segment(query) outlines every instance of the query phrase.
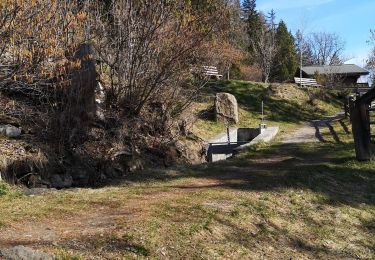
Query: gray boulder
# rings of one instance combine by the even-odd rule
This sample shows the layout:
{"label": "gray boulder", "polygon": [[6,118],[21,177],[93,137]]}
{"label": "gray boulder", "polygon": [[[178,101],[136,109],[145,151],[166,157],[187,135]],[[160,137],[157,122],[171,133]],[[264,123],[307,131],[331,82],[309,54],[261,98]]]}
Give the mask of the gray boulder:
{"label": "gray boulder", "polygon": [[12,125],[0,125],[0,135],[6,136],[10,138],[16,138],[20,136],[22,131],[21,129]]}
{"label": "gray boulder", "polygon": [[68,188],[72,186],[73,184],[73,179],[71,175],[69,174],[53,174],[50,178],[50,182],[52,187],[60,189],[63,188]]}
{"label": "gray boulder", "polygon": [[236,98],[231,94],[227,93],[217,93],[216,96],[215,104],[215,108],[216,120],[219,122],[223,122],[229,124],[237,124],[239,121],[238,106]]}
{"label": "gray boulder", "polygon": [[55,259],[53,257],[49,255],[44,253],[38,252],[30,248],[22,246],[17,246],[9,249],[5,249],[0,251],[0,255],[1,259],[18,260],[51,260]]}

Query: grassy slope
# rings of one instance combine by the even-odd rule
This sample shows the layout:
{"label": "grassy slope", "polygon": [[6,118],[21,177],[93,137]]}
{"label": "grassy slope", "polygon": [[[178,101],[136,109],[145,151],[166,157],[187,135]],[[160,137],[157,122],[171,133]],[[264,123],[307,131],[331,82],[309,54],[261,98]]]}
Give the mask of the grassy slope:
{"label": "grassy slope", "polygon": [[[94,190],[84,189],[57,192],[39,196],[27,197],[4,185],[0,186],[0,245],[27,244],[45,251],[59,254],[63,258],[75,257],[84,259],[97,257],[102,258],[128,258],[185,259],[189,258],[218,259],[287,259],[335,259],[352,258],[375,259],[375,162],[360,163],[355,161],[351,134],[347,133],[348,121],[332,124],[331,130],[322,127],[321,132],[324,142],[318,143],[287,145],[276,143],[259,145],[231,160],[215,164],[163,171],[154,170],[129,176],[126,184]],[[58,240],[45,238],[51,232],[57,232]],[[292,121],[291,125],[300,123]]]}
{"label": "grassy slope", "polygon": [[241,81],[220,81],[209,85],[206,90],[206,94],[202,97],[201,102],[196,105],[196,110],[199,116],[199,118],[195,126],[194,132],[201,137],[207,139],[225,131],[226,125],[217,123],[212,112],[212,107],[214,104],[214,96],[216,92],[227,92],[233,94],[237,99],[240,109],[239,113],[240,121],[237,127],[257,127],[260,122],[261,101],[264,101],[264,106],[266,118],[266,123],[271,126],[274,125],[280,126],[282,132],[293,129],[298,125],[312,119],[317,119],[324,115],[334,114],[342,110],[342,105],[337,96],[338,93],[334,91],[327,91],[326,94],[315,99],[313,105],[309,101],[309,94],[317,93],[318,89],[301,89],[292,84],[275,84],[270,87],[266,84]]}

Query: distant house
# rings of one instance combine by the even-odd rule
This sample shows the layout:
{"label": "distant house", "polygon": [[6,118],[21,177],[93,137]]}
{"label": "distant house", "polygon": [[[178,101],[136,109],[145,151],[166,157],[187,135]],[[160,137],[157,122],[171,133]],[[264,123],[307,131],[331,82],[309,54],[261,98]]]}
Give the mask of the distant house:
{"label": "distant house", "polygon": [[[351,85],[364,84],[359,82],[360,77],[369,75],[369,71],[358,66],[354,64],[344,64],[342,65],[318,65],[308,66],[302,67],[302,74],[304,78],[315,78],[319,81],[325,81],[321,83],[332,84],[337,84],[346,86]],[[300,73],[299,68],[295,76],[299,77]]]}

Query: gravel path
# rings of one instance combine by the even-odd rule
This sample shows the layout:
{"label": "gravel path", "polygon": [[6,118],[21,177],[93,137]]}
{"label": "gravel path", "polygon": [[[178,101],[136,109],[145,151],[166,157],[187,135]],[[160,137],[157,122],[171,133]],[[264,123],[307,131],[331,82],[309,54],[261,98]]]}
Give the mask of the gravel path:
{"label": "gravel path", "polygon": [[291,133],[286,135],[282,141],[282,143],[286,144],[290,143],[291,144],[296,143],[315,142],[319,142],[319,140],[316,136],[316,129],[314,126],[310,125],[306,125]]}
{"label": "gravel path", "polygon": [[336,115],[317,120],[312,120],[311,122],[295,131],[284,136],[282,143],[286,144],[316,142],[324,142],[324,141],[321,135],[321,128],[329,128],[331,127],[330,123],[336,121],[342,120],[345,114],[341,113],[336,114]]}

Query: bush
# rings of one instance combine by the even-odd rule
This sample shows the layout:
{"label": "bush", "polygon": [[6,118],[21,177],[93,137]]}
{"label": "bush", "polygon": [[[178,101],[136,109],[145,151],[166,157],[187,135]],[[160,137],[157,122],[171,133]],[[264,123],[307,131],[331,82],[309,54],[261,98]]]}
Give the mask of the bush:
{"label": "bush", "polygon": [[245,65],[241,65],[240,68],[241,74],[241,78],[239,79],[244,80],[250,81],[261,82],[262,80],[262,74],[260,69],[254,66]]}
{"label": "bush", "polygon": [[5,195],[9,193],[9,189],[8,185],[2,182],[0,182],[0,196],[1,196]]}

